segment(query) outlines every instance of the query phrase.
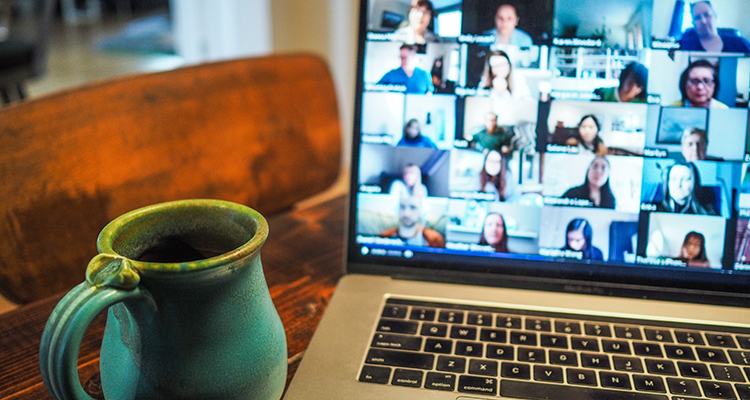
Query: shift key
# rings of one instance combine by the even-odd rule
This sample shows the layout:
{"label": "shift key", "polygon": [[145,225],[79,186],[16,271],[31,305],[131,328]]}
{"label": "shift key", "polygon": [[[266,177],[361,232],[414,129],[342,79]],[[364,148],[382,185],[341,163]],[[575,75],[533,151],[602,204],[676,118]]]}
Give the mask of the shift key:
{"label": "shift key", "polygon": [[435,356],[431,354],[427,354],[403,351],[398,351],[379,349],[370,349],[367,355],[365,362],[368,364],[382,365],[409,368],[424,369],[433,369],[434,361]]}

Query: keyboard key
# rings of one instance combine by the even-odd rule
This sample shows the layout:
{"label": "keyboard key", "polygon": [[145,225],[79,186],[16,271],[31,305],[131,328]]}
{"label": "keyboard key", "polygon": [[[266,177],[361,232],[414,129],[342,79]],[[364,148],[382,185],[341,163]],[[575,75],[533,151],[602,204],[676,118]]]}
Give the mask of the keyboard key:
{"label": "keyboard key", "polygon": [[690,396],[702,396],[697,381],[692,380],[688,379],[676,378],[667,378],[667,384],[669,388],[670,393],[674,394]]}
{"label": "keyboard key", "polygon": [[682,344],[699,345],[704,345],[705,343],[700,333],[695,331],[675,331],[675,335],[677,342]]}
{"label": "keyboard key", "polygon": [[383,310],[382,317],[387,318],[405,319],[408,311],[406,306],[386,305]]}
{"label": "keyboard key", "polygon": [[378,349],[369,349],[365,362],[369,364],[384,365],[398,367],[424,369],[432,369],[434,362],[435,356],[431,354],[427,354],[401,351]]}
{"label": "keyboard key", "polygon": [[448,326],[441,324],[435,324],[423,323],[420,333],[422,336],[439,337],[446,337],[448,330]]}
{"label": "keyboard key", "polygon": [[359,381],[372,383],[387,384],[390,378],[391,368],[387,367],[381,367],[369,365],[365,365],[362,369],[359,379]]}
{"label": "keyboard key", "polygon": [[452,341],[448,340],[438,339],[426,339],[425,342],[424,351],[431,353],[450,354],[452,353],[453,345]]}
{"label": "keyboard key", "polygon": [[496,326],[508,329],[522,329],[522,322],[520,317],[508,316],[500,316],[502,315],[496,317]]}
{"label": "keyboard key", "polygon": [[663,393],[666,392],[665,386],[663,380],[659,377],[655,377],[644,375],[633,375],[633,382],[636,390],[640,391],[657,392]]}
{"label": "keyboard key", "polygon": [[705,335],[709,346],[721,347],[728,348],[736,348],[737,346],[734,341],[732,337],[728,335],[716,334],[706,333]]}
{"label": "keyboard key", "polygon": [[519,347],[517,350],[517,361],[536,363],[546,363],[546,357],[544,349],[535,348]]}
{"label": "keyboard key", "polygon": [[658,342],[670,343],[674,342],[671,332],[667,330],[644,328],[645,336],[646,336],[646,340]]}
{"label": "keyboard key", "polygon": [[555,330],[557,333],[561,333],[577,335],[581,335],[581,328],[580,323],[571,321],[555,321]]}
{"label": "keyboard key", "polygon": [[397,368],[394,372],[391,382],[392,385],[412,387],[422,387],[423,371],[401,369]]}
{"label": "keyboard key", "polygon": [[480,341],[499,343],[507,343],[507,333],[505,330],[493,329],[488,329],[486,328],[481,330],[480,337]]}
{"label": "keyboard key", "polygon": [[580,353],[581,365],[583,367],[589,368],[606,369],[610,369],[610,364],[609,359],[607,355],[602,354]]}
{"label": "keyboard key", "polygon": [[728,352],[733,364],[743,365],[746,366],[750,366],[750,352],[733,350],[729,350]]}
{"label": "keyboard key", "polygon": [[551,332],[551,321],[547,319],[536,318],[526,317],[526,330],[532,331],[543,332]]}
{"label": "keyboard key", "polygon": [[696,351],[700,360],[702,361],[716,363],[728,363],[728,360],[723,350],[721,349],[698,347]]}
{"label": "keyboard key", "polygon": [[681,375],[685,377],[702,378],[706,378],[711,379],[707,366],[703,364],[686,362],[678,362],[678,368]]}
{"label": "keyboard key", "polygon": [[628,342],[624,341],[602,339],[602,348],[604,352],[609,353],[614,353],[626,355],[631,355],[631,350]]}
{"label": "keyboard key", "polygon": [[413,308],[410,314],[409,319],[413,320],[426,321],[434,321],[436,314],[436,310],[432,309],[422,308]]}
{"label": "keyboard key", "polygon": [[444,310],[439,313],[438,322],[444,323],[459,324],[463,324],[464,320],[464,313],[459,311]]}
{"label": "keyboard key", "polygon": [[455,349],[455,354],[461,356],[477,357],[481,357],[483,353],[484,349],[483,344],[475,342],[456,342]]}
{"label": "keyboard key", "polygon": [[610,372],[605,372],[603,371],[599,373],[601,385],[602,387],[611,388],[627,389],[631,389],[631,386],[629,376],[626,374]]}
{"label": "keyboard key", "polygon": [[592,323],[584,323],[584,328],[585,334],[589,336],[606,337],[611,337],[612,335],[610,327],[606,324]]}
{"label": "keyboard key", "polygon": [[455,391],[456,375],[432,372],[428,372],[426,376],[425,381],[424,387],[428,389],[450,391]]}
{"label": "keyboard key", "polygon": [[503,362],[501,365],[501,376],[506,378],[521,379],[527,380],[531,378],[530,369],[530,365],[526,364],[513,363],[507,362]]}
{"label": "keyboard key", "polygon": [[650,359],[645,360],[647,371],[652,374],[663,375],[668,375],[677,376],[677,371],[673,362],[668,360]]}
{"label": "keyboard key", "polygon": [[450,337],[456,339],[475,340],[477,336],[477,328],[465,326],[453,326],[451,329],[451,333]]}
{"label": "keyboard key", "polygon": [[469,363],[469,368],[468,373],[474,375],[491,376],[496,377],[498,374],[498,362],[494,361],[473,359]]}
{"label": "keyboard key", "polygon": [[706,396],[711,398],[718,399],[736,399],[733,389],[731,384],[722,382],[702,381],[700,383],[703,389]]}
{"label": "keyboard key", "polygon": [[578,366],[577,357],[575,352],[561,351],[553,350],[549,350],[549,363],[557,365]]}
{"label": "keyboard key", "polygon": [[497,393],[498,382],[496,378],[480,377],[465,375],[459,376],[458,391],[460,392],[495,396]]}
{"label": "keyboard key", "polygon": [[737,384],[736,383],[735,388],[741,400],[750,400],[750,385],[744,384]]}
{"label": "keyboard key", "polygon": [[667,396],[624,391],[559,385],[531,382],[511,381],[502,381],[501,390],[501,396],[505,397],[531,399],[535,400],[558,399],[593,400],[668,400]]}
{"label": "keyboard key", "polygon": [[667,358],[683,360],[695,360],[695,356],[691,347],[687,346],[668,345],[664,345],[664,350],[666,354]]}
{"label": "keyboard key", "polygon": [[640,340],[642,339],[641,333],[639,328],[634,326],[617,326],[617,324],[614,328],[615,333],[615,337],[623,339],[627,339]]}
{"label": "keyboard key", "polygon": [[436,369],[440,371],[450,372],[457,373],[464,373],[466,368],[466,359],[457,357],[443,356],[439,356],[437,362]]}
{"label": "keyboard key", "polygon": [[558,335],[542,334],[541,333],[540,338],[541,346],[546,347],[562,349],[569,349],[567,337]]}
{"label": "keyboard key", "polygon": [[376,330],[380,332],[394,333],[407,334],[417,334],[418,324],[419,323],[407,321],[393,320],[381,319],[379,322]]}
{"label": "keyboard key", "polygon": [[[572,368],[568,368],[566,371],[567,380],[569,384],[585,385],[590,386],[596,386],[597,384],[596,373],[591,370],[576,369]],[[555,398],[565,398],[563,397],[552,397]],[[560,396],[559,394],[554,396]]]}
{"label": "keyboard key", "polygon": [[371,344],[372,347],[376,347],[396,349],[407,350],[413,350],[417,351],[421,350],[422,344],[422,338],[418,337],[376,333]]}
{"label": "keyboard key", "polygon": [[534,380],[541,381],[549,382],[553,382],[564,383],[564,377],[562,368],[545,366],[540,365],[536,365],[534,368]]}
{"label": "keyboard key", "polygon": [[487,344],[486,355],[487,358],[505,360],[514,360],[514,348],[511,346],[507,346],[495,345]]}
{"label": "keyboard key", "polygon": [[659,345],[650,343],[640,342],[633,343],[633,348],[636,355],[643,356],[659,357],[663,357],[663,354]]}
{"label": "keyboard key", "polygon": [[741,348],[746,349],[750,349],[750,336],[743,336],[737,335],[736,338]]}
{"label": "keyboard key", "polygon": [[523,345],[530,346],[537,346],[537,334],[532,332],[511,331],[510,336],[510,343],[513,344]]}
{"label": "keyboard key", "polygon": [[599,351],[599,346],[597,340],[592,338],[576,337],[571,337],[571,345],[572,349],[577,350],[593,351],[595,352]]}
{"label": "keyboard key", "polygon": [[742,382],[746,382],[744,377],[740,368],[732,366],[726,365],[714,365],[716,364],[710,366],[710,367],[715,379],[723,381]]}
{"label": "keyboard key", "polygon": [[492,326],[493,320],[492,315],[488,313],[468,313],[467,321],[467,325],[491,326]]}
{"label": "keyboard key", "polygon": [[643,366],[640,359],[633,357],[613,356],[614,369],[619,371],[638,372],[643,372]]}

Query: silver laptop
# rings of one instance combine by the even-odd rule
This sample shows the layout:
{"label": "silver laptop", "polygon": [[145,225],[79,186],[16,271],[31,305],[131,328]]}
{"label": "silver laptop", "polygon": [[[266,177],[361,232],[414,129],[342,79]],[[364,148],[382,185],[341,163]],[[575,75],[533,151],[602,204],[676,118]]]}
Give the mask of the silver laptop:
{"label": "silver laptop", "polygon": [[577,0],[362,0],[345,278],[341,280],[288,391],[286,399],[491,399],[750,399],[750,177],[748,171],[748,102],[750,98],[750,5],[747,1]]}

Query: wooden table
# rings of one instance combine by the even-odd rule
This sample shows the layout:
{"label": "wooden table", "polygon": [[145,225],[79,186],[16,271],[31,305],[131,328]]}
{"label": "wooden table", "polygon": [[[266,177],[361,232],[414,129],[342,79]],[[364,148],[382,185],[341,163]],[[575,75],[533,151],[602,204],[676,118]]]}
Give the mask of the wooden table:
{"label": "wooden table", "polygon": [[[285,327],[288,345],[289,363],[287,385],[294,374],[335,288],[336,283],[343,273],[343,249],[345,197],[339,197],[312,207],[280,214],[269,217],[270,235],[261,252],[261,256],[270,292]],[[39,369],[39,348],[41,336],[46,322],[53,309],[64,293],[32,303],[0,315],[0,399],[51,399],[42,381]],[[101,344],[105,319],[101,314],[94,322],[84,338],[79,355],[79,374],[86,390],[95,398],[102,398],[98,372],[99,348]],[[82,265],[81,281],[84,274]]]}

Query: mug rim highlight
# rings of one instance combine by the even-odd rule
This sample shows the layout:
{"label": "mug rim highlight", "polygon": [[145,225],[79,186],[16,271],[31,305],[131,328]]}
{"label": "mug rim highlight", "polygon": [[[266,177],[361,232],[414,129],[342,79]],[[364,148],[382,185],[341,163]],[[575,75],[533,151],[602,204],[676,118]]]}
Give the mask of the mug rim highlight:
{"label": "mug rim highlight", "polygon": [[[97,240],[97,247],[100,254],[109,254],[127,259],[134,268],[140,273],[168,273],[194,271],[204,271],[234,262],[250,256],[259,251],[266,240],[268,235],[268,225],[266,220],[260,213],[249,207],[241,204],[223,200],[209,199],[187,199],[160,203],[143,207],[123,214],[110,222],[102,229]],[[119,239],[123,229],[135,221],[160,214],[184,211],[185,209],[216,210],[233,213],[253,223],[254,233],[249,240],[233,249],[217,256],[194,261],[175,263],[166,263],[139,261],[118,252],[114,247],[115,242]]]}

